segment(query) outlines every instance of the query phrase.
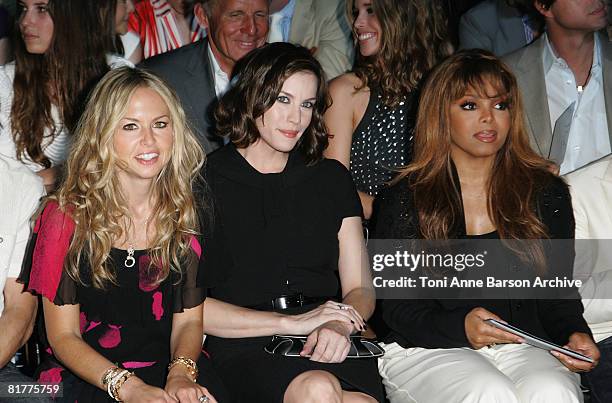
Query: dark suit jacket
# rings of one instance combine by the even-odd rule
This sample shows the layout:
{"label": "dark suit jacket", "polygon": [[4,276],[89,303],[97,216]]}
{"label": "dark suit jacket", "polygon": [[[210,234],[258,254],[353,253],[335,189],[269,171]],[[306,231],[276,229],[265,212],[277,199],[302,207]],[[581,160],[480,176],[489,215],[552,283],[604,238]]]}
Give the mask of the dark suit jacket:
{"label": "dark suit jacket", "polygon": [[507,5],[504,0],[485,0],[469,10],[461,17],[459,27],[459,44],[461,49],[479,48],[488,50],[499,57],[521,48],[527,44],[527,40],[521,14],[518,10]]}
{"label": "dark suit jacket", "polygon": [[190,44],[169,52],[144,60],[139,66],[160,76],[172,87],[178,96],[186,113],[190,126],[195,132],[207,155],[218,148],[223,144],[222,138],[214,135],[213,130],[214,125],[211,114],[213,108],[217,100],[215,90],[213,73],[207,50],[208,46],[207,40],[203,40]]}

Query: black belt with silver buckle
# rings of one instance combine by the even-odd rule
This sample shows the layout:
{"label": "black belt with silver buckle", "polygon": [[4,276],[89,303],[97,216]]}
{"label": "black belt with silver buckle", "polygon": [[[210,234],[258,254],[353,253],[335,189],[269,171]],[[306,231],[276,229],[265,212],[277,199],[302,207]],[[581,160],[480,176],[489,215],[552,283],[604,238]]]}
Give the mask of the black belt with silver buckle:
{"label": "black belt with silver buckle", "polygon": [[301,293],[291,295],[286,295],[280,296],[271,300],[271,308],[275,310],[283,310],[291,308],[300,307],[307,305],[325,302],[333,298],[329,297],[309,297],[305,296]]}

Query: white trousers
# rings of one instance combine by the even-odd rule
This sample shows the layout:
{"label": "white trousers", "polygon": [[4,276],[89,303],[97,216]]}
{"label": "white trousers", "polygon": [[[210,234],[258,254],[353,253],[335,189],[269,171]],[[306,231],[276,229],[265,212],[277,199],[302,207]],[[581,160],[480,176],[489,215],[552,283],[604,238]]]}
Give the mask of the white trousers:
{"label": "white trousers", "polygon": [[578,374],[572,373],[547,351],[524,344],[508,344],[475,350],[468,348],[445,349],[403,348],[396,343],[382,345],[387,353],[379,359],[378,364],[388,398],[391,403],[567,403],[583,403]]}

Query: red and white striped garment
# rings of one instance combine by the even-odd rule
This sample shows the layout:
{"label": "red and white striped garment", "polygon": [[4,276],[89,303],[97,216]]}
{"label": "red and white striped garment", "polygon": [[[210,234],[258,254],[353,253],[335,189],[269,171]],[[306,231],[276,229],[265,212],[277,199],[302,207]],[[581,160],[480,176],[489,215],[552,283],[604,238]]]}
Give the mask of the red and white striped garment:
{"label": "red and white striped garment", "polygon": [[[143,49],[144,58],[148,58],[180,47],[186,45],[186,43],[182,43],[177,26],[175,18],[171,11],[171,5],[165,0],[143,0],[135,5],[135,11],[130,15],[128,23],[129,29],[139,35],[141,45]],[[192,15],[190,29],[191,35],[190,42],[195,42],[206,36],[206,32],[204,28],[200,26],[196,18]]]}

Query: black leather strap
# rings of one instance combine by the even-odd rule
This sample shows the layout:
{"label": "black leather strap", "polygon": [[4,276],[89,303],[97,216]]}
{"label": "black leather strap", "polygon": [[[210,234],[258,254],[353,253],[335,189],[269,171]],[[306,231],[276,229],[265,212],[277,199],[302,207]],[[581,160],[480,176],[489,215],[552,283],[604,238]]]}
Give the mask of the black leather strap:
{"label": "black leather strap", "polygon": [[267,303],[260,304],[250,308],[261,310],[282,310],[315,304],[319,304],[334,299],[333,297],[311,297],[305,296],[301,293],[290,295],[283,295],[276,298]]}

